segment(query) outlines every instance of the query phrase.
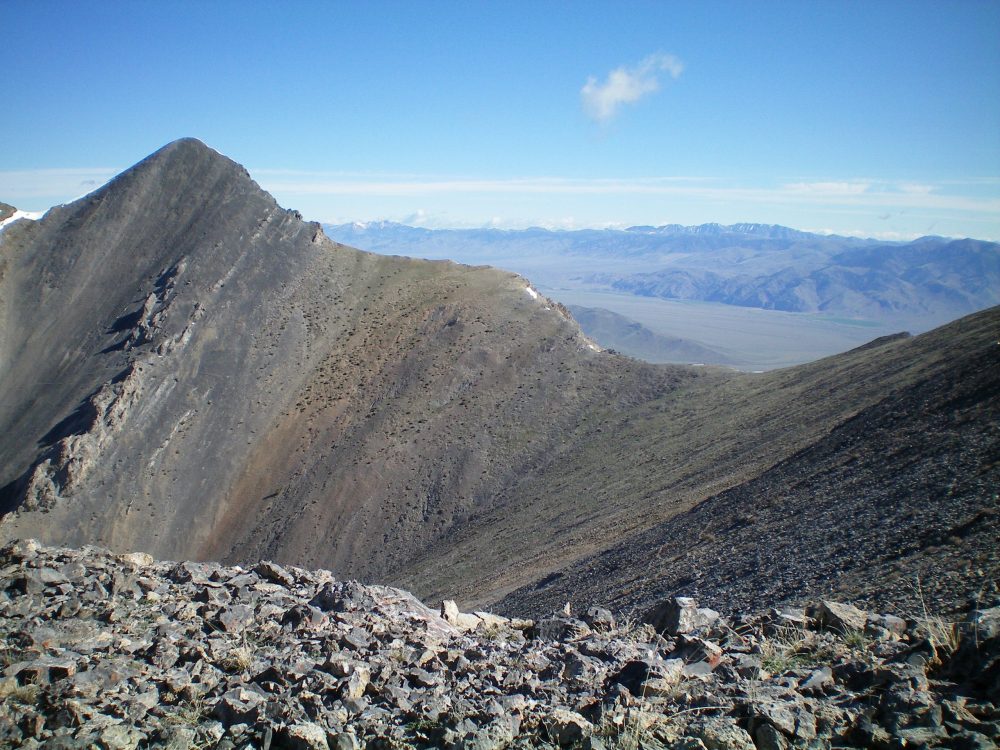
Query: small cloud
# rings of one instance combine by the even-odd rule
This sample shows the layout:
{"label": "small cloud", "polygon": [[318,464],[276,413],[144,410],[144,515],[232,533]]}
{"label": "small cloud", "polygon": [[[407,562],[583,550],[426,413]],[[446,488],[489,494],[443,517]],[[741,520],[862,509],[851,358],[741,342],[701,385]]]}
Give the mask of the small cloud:
{"label": "small cloud", "polygon": [[424,225],[428,223],[430,218],[425,210],[422,209],[418,209],[410,214],[403,217],[399,222],[400,223],[415,227]]}
{"label": "small cloud", "polygon": [[94,186],[98,184],[96,180],[91,179],[81,181],[80,186],[83,187],[89,187]]}
{"label": "small cloud", "polygon": [[602,84],[592,75],[580,91],[584,110],[589,117],[600,123],[608,122],[614,117],[622,104],[633,103],[645,96],[658,90],[660,85],[660,73],[666,73],[673,79],[677,79],[683,70],[683,63],[673,55],[656,53],[645,58],[635,66],[621,66],[611,71]]}

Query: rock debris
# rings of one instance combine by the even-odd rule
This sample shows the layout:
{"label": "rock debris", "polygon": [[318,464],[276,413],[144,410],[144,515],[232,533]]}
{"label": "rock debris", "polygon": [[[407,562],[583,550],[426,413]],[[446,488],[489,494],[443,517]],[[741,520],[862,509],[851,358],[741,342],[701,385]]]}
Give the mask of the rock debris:
{"label": "rock debris", "polygon": [[683,748],[687,750],[813,748],[992,748],[1000,737],[1000,607],[980,609],[960,624],[868,613],[845,603],[822,601],[806,608],[727,618],[684,597],[665,601],[636,622],[618,622],[610,611],[595,606],[575,616],[571,607],[535,621],[460,612],[452,601],[432,610],[403,590],[339,580],[327,570],[310,571],[263,561],[250,568],[198,562],[157,562],[144,553],[116,554],[98,548],[58,549],[21,539],[0,549],[0,628],[3,634],[0,722],[0,746],[31,748],[175,748],[348,750],[362,748]]}

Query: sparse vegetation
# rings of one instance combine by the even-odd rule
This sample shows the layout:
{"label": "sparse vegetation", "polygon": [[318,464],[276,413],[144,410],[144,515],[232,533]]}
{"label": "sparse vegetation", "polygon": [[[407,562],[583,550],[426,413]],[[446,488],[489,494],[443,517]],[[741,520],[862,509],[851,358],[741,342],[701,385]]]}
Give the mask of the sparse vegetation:
{"label": "sparse vegetation", "polygon": [[30,683],[21,685],[15,680],[11,678],[0,680],[0,701],[10,701],[29,706],[35,705],[38,699],[41,689],[39,685]]}
{"label": "sparse vegetation", "polygon": [[247,644],[241,644],[231,649],[221,660],[220,665],[226,671],[239,673],[247,671],[253,664],[253,651]]}

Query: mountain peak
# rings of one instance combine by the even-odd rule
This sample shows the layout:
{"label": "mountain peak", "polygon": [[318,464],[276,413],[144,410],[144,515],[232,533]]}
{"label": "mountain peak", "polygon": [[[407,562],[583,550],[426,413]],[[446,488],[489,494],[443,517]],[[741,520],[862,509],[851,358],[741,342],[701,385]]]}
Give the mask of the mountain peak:
{"label": "mountain peak", "polygon": [[[243,166],[193,137],[185,137],[170,142],[120,174],[90,196],[88,203],[103,202],[111,196],[130,196],[132,200],[141,195],[152,206],[162,209],[174,205],[174,210],[187,214],[199,203],[218,204],[228,195],[249,199],[253,197],[253,204],[263,204],[263,210],[270,211],[277,207],[275,200],[255,182]],[[180,208],[181,204],[189,204],[187,209]]]}
{"label": "mountain peak", "polygon": [[236,169],[249,176],[244,167],[194,137],[184,137],[168,143],[139,162],[123,174],[144,168],[148,168],[153,165],[166,164],[174,168],[179,164],[188,167],[198,163],[213,163],[224,164]]}

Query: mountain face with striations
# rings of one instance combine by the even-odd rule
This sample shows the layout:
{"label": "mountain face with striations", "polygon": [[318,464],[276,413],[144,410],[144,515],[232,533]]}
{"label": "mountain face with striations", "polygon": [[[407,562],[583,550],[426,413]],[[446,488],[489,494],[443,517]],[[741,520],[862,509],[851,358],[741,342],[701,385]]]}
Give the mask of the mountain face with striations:
{"label": "mountain face with striations", "polygon": [[[496,603],[529,611],[548,595],[606,599],[627,610],[660,598],[666,590],[731,600],[733,590],[760,592],[759,606],[832,590],[893,599],[869,577],[874,566],[917,555],[927,569],[948,573],[922,585],[943,607],[956,607],[997,578],[996,464],[1000,310],[988,310],[917,338],[898,337],[801,367],[754,376],[713,368],[647,364],[604,351],[587,339],[565,309],[538,294],[523,277],[494,269],[371,254],[338,244],[262,191],[243,168],[191,138],[170,144],[82,200],[52,209],[39,221],[12,221],[0,236],[0,538],[34,537],[53,545],[95,544],[167,558],[245,563],[262,559],[334,570],[339,576],[404,586],[424,597],[453,596],[465,605]],[[708,577],[719,561],[736,566]]]}

